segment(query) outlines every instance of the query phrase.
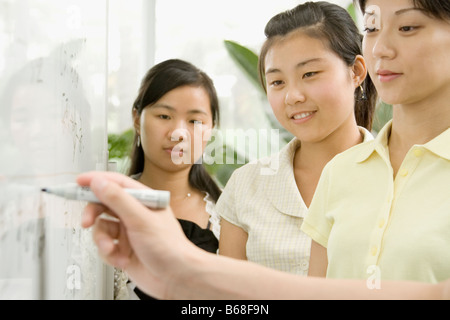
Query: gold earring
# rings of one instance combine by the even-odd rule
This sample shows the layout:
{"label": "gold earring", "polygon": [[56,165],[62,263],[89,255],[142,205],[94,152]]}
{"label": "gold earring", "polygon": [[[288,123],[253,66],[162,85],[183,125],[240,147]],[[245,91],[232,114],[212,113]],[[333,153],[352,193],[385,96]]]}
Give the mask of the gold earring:
{"label": "gold earring", "polygon": [[362,88],[362,84],[361,86],[360,84],[361,96],[360,100],[368,100],[368,99],[363,87]]}

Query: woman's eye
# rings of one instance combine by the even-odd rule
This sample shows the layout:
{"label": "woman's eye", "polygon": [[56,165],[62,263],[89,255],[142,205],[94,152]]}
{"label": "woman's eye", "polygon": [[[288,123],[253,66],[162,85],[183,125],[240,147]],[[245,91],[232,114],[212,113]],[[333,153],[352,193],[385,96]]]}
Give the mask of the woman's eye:
{"label": "woman's eye", "polygon": [[315,75],[316,74],[318,73],[316,72],[308,72],[304,74],[303,77],[304,78],[309,78]]}
{"label": "woman's eye", "polygon": [[275,81],[270,82],[270,85],[276,87],[276,86],[280,86],[282,83],[283,82],[279,80],[275,80]]}
{"label": "woman's eye", "polygon": [[167,115],[160,115],[157,117],[163,120],[168,120],[171,118]]}
{"label": "woman's eye", "polygon": [[403,32],[408,32],[413,31],[417,29],[417,27],[411,26],[402,26],[404,27],[400,27],[399,30]]}

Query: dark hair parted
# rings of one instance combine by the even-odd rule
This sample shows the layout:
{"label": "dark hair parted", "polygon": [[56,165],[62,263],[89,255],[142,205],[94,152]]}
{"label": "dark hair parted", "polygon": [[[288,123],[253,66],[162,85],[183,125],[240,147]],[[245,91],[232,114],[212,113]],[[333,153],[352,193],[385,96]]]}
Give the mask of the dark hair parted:
{"label": "dark hair parted", "polygon": [[[283,12],[273,17],[267,24],[265,29],[266,41],[262,47],[259,59],[259,74],[261,83],[266,91],[265,76],[265,59],[268,52],[274,43],[295,31],[301,31],[311,37],[323,40],[327,47],[340,57],[348,66],[353,66],[358,55],[362,55],[362,36],[352,18],[345,9],[337,5],[322,1],[320,2],[309,2],[299,5],[291,10]],[[365,95],[363,99],[360,88],[355,89],[355,117],[358,125],[371,130],[373,117],[377,98],[376,90],[368,73],[366,78],[362,85]]]}
{"label": "dark hair parted", "polygon": [[[179,59],[171,59],[160,63],[151,68],[144,77],[141,84],[138,95],[133,105],[133,110],[136,110],[138,117],[145,108],[154,104],[169,92],[177,88],[185,86],[199,87],[204,88],[209,97],[213,123],[215,125],[219,125],[219,103],[217,94],[212,80],[208,75],[190,63]],[[202,164],[195,163],[192,167],[189,174],[189,182],[192,187],[202,191],[208,192],[213,199],[217,201],[221,193],[220,189]],[[141,146],[137,146],[138,135],[135,134],[131,155],[131,166],[129,171],[129,175],[137,174],[142,172],[144,167],[144,152]]]}
{"label": "dark hair parted", "polygon": [[[428,15],[435,18],[442,20],[450,20],[450,1],[446,0],[411,0],[412,5],[416,8],[420,8]],[[354,4],[359,6],[363,14],[365,11],[367,0],[353,0]]]}

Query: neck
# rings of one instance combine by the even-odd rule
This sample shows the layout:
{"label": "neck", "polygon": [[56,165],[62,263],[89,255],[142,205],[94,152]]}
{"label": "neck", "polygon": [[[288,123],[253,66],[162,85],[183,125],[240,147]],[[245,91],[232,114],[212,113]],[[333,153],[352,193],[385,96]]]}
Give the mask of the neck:
{"label": "neck", "polygon": [[410,149],[415,145],[423,145],[435,138],[450,127],[450,92],[440,96],[436,95],[424,101],[412,104],[393,105],[393,116],[392,127],[389,139],[389,151],[391,163],[395,177],[402,163],[404,158]]}
{"label": "neck", "polygon": [[450,127],[450,92],[444,101],[441,99],[429,99],[425,102],[405,105],[393,105],[393,121],[390,142],[409,149],[416,144],[425,144],[436,137]]}
{"label": "neck", "polygon": [[146,165],[139,180],[140,182],[153,189],[160,190],[166,190],[171,192],[171,199],[173,200],[186,198],[187,194],[193,193],[193,190],[189,184],[189,177],[190,167],[182,170],[176,171],[166,171],[159,168],[153,167],[155,166]]}
{"label": "neck", "polygon": [[316,171],[321,172],[324,166],[336,155],[362,142],[363,138],[356,124],[354,124],[345,128],[338,129],[325,139],[319,142],[301,142],[301,148],[297,151],[296,164],[298,167],[309,168],[316,168]]}
{"label": "neck", "polygon": [[354,121],[352,125],[341,127],[319,142],[310,142],[302,141],[301,146],[296,152],[294,159],[294,174],[297,186],[305,204],[308,208],[312,200],[313,196],[324,166],[337,154],[363,141],[360,132]]}

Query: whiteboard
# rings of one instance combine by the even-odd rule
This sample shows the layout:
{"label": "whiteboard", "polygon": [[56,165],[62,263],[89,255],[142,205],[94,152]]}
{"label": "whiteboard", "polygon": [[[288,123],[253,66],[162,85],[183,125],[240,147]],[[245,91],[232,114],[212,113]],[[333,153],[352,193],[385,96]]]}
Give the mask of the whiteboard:
{"label": "whiteboard", "polygon": [[107,0],[88,1],[84,0],[0,0],[0,104],[0,299],[102,299],[110,297],[110,270],[99,259],[89,230],[80,228],[81,214],[86,203],[62,199],[40,192],[41,188],[63,183],[73,182],[79,173],[92,170],[106,170],[107,161],[106,103],[108,7]]}

